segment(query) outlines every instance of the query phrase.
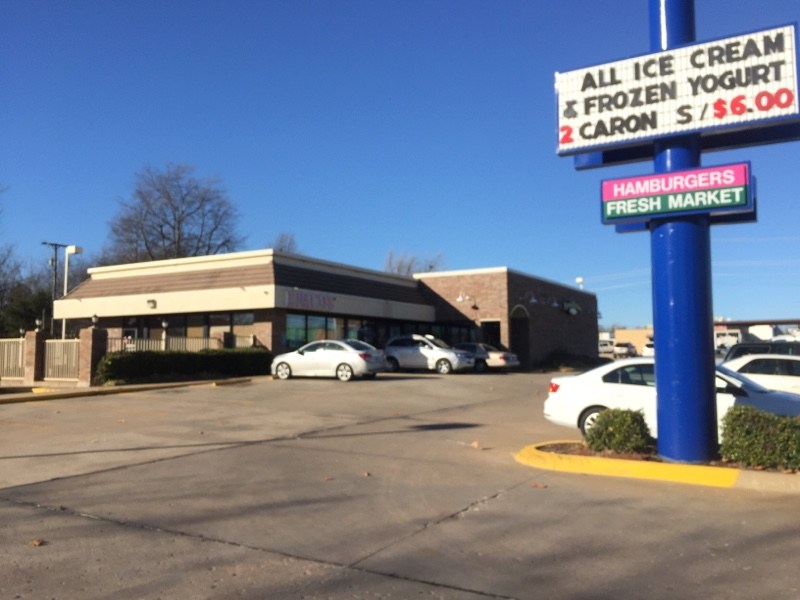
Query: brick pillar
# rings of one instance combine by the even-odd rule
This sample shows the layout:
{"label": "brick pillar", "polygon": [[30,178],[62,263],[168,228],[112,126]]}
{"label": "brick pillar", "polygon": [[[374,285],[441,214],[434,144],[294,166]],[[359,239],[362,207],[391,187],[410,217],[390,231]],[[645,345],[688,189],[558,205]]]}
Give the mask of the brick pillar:
{"label": "brick pillar", "polygon": [[44,380],[45,354],[45,341],[49,336],[45,331],[27,331],[25,334],[25,349],[23,385],[28,386],[33,386],[36,382],[40,382]]}
{"label": "brick pillar", "polygon": [[79,360],[78,387],[88,387],[92,385],[93,378],[100,360],[105,355],[107,348],[108,332],[104,329],[99,329],[95,327],[81,329],[79,336],[80,341]]}

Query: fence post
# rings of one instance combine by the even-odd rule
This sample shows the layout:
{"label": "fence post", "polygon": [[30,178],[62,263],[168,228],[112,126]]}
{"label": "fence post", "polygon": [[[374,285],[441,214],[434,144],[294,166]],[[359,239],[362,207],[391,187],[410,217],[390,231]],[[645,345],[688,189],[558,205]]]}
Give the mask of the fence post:
{"label": "fence post", "polygon": [[79,359],[78,387],[90,387],[98,365],[100,360],[107,351],[108,332],[104,329],[99,329],[95,327],[81,329],[79,335],[80,344]]}
{"label": "fence post", "polygon": [[23,385],[28,386],[32,386],[38,381],[43,381],[44,377],[45,363],[45,340],[49,337],[45,331],[26,331],[25,336],[25,344],[24,367]]}

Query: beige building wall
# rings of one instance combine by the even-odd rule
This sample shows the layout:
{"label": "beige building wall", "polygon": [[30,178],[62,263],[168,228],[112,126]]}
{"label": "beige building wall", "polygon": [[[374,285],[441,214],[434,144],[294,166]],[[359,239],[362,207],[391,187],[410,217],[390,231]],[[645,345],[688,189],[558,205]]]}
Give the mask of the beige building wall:
{"label": "beige building wall", "polygon": [[615,342],[630,342],[635,346],[640,356],[643,352],[644,346],[647,342],[652,341],[653,335],[653,330],[652,326],[647,328],[631,329],[618,328],[614,330],[614,336]]}

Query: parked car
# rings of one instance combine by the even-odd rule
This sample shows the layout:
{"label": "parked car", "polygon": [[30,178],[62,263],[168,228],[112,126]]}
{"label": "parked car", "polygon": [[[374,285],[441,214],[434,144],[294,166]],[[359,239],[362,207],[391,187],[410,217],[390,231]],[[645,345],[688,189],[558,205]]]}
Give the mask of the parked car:
{"label": "parked car", "polygon": [[655,357],[655,348],[653,342],[648,342],[643,345],[642,356],[645,357]]}
{"label": "parked car", "polygon": [[614,348],[614,340],[599,340],[598,345],[598,354],[613,354]]}
{"label": "parked car", "polygon": [[475,342],[468,343],[459,343],[454,346],[455,349],[473,353],[475,361],[474,369],[479,372],[484,372],[488,368],[503,369],[514,368],[520,365],[519,359],[515,353],[500,350],[490,344]]}
{"label": "parked car", "polygon": [[800,356],[773,354],[747,354],[722,364],[728,368],[742,374],[769,389],[800,394]]}
{"label": "parked car", "polygon": [[[641,410],[653,436],[657,437],[657,411],[655,379],[655,360],[651,358],[633,358],[606,364],[578,375],[552,378],[549,385],[549,393],[544,404],[544,417],[552,422],[567,427],[577,428],[584,434],[594,423],[598,414],[606,408]],[[800,415],[800,395],[770,391],[759,384],[736,372],[721,366],[716,366],[716,401],[718,428],[728,410],[734,405],[747,405],[779,415]]]}
{"label": "parked car", "polygon": [[368,343],[358,340],[322,340],[309,343],[294,351],[278,355],[273,360],[271,367],[271,374],[282,381],[294,376],[301,377],[335,377],[342,381],[348,381],[354,377],[374,378],[378,372],[385,371],[387,367],[384,353]]}
{"label": "parked car", "polygon": [[746,342],[735,344],[728,349],[722,361],[723,363],[747,354],[779,354],[800,355],[800,342],[778,341],[764,341],[762,342]]}
{"label": "parked car", "polygon": [[619,358],[634,357],[638,354],[636,347],[632,343],[628,342],[618,342],[614,344],[613,350],[613,354],[615,358]]}
{"label": "parked car", "polygon": [[395,371],[402,369],[415,369],[434,370],[441,374],[447,374],[453,371],[460,371],[474,368],[475,361],[474,356],[469,352],[452,348],[442,340],[430,335],[423,335],[414,334],[397,336],[389,340],[384,349],[389,371]]}

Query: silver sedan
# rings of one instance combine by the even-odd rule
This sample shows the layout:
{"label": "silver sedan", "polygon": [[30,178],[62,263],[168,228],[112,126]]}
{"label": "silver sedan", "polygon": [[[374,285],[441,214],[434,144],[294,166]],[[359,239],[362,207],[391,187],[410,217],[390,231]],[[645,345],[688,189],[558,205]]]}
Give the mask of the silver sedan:
{"label": "silver sedan", "polygon": [[359,340],[322,340],[309,343],[294,351],[278,355],[273,359],[271,370],[272,376],[285,381],[293,376],[304,377],[335,377],[342,381],[348,381],[354,377],[374,378],[377,373],[386,370],[387,365],[384,353],[367,343]]}

